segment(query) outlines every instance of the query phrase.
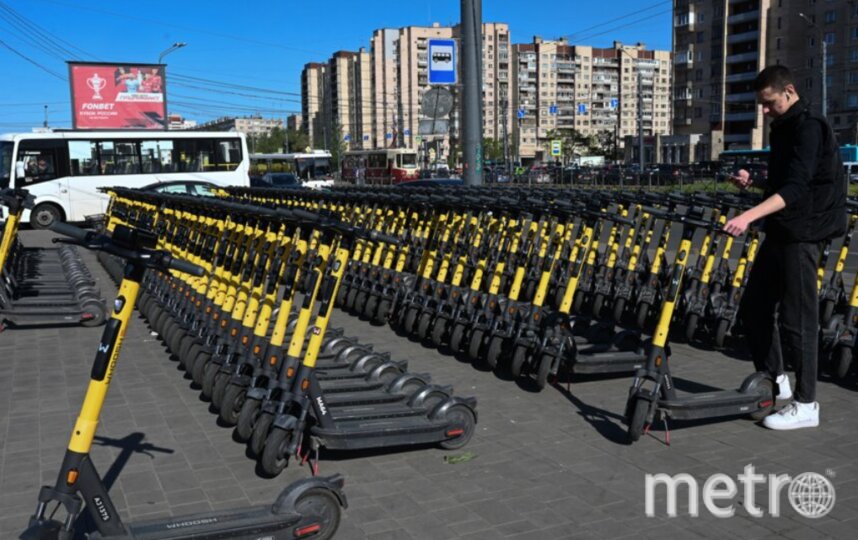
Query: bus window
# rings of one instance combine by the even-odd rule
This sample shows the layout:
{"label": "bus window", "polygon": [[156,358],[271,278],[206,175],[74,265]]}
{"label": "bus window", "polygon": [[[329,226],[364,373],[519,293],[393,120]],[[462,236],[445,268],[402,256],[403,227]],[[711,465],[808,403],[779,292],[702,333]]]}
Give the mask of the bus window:
{"label": "bus window", "polygon": [[43,144],[29,144],[25,142],[20,143],[17,160],[24,163],[25,171],[24,184],[28,185],[53,180],[62,176],[66,176],[65,161],[58,160],[58,156],[63,155],[60,151],[60,146],[65,147],[65,143],[61,141],[51,141]]}
{"label": "bus window", "polygon": [[76,140],[68,142],[70,162],[70,171],[72,176],[99,175],[98,160],[98,153],[97,144],[93,141],[82,141]]}
{"label": "bus window", "polygon": [[230,171],[235,170],[241,160],[240,139],[218,140],[215,149],[216,147],[216,161],[218,170]]}
{"label": "bus window", "polygon": [[215,168],[212,140],[208,139],[176,139],[174,142],[179,160],[179,172],[198,172],[214,170]]}
{"label": "bus window", "polygon": [[314,178],[322,178],[327,176],[331,174],[331,168],[330,159],[326,157],[318,157],[315,158],[313,174]]}
{"label": "bus window", "polygon": [[5,141],[0,141],[0,189],[4,189],[10,187],[10,180],[12,176],[13,162],[12,157],[13,147],[13,143]]}
{"label": "bus window", "polygon": [[177,172],[173,158],[173,141],[169,140],[153,140],[140,142],[143,173]]}
{"label": "bus window", "polygon": [[399,168],[400,167],[416,167],[416,161],[417,157],[416,154],[399,154],[397,158]]}

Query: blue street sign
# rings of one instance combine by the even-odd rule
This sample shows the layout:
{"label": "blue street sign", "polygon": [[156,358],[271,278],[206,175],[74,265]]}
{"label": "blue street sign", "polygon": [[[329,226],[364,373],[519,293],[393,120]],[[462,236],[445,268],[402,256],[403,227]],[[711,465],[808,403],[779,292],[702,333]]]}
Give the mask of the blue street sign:
{"label": "blue street sign", "polygon": [[344,136],[344,141],[348,142],[349,141],[351,140],[351,136],[347,134],[347,135]]}
{"label": "blue street sign", "polygon": [[520,119],[524,117],[525,115],[525,110],[523,109],[519,109],[517,113],[517,117]]}
{"label": "blue street sign", "polygon": [[581,103],[581,104],[578,105],[578,113],[581,114],[586,114],[587,109],[586,104]]}
{"label": "blue street sign", "polygon": [[556,115],[558,111],[557,105],[553,104],[549,106],[549,114]]}
{"label": "blue street sign", "polygon": [[617,108],[618,104],[618,99],[614,98],[610,100],[610,108],[615,109]]}
{"label": "blue street sign", "polygon": [[388,132],[388,134],[387,132],[385,136],[386,138],[387,139],[392,139],[393,136],[392,133]]}
{"label": "blue street sign", "polygon": [[456,53],[456,41],[451,39],[430,39],[428,42],[428,61],[429,65],[428,82],[431,86],[432,84],[441,85],[451,85],[456,84],[457,80],[456,66],[457,62]]}
{"label": "blue street sign", "polygon": [[404,135],[408,136],[412,134],[411,133],[410,129],[405,129],[404,131]]}
{"label": "blue street sign", "polygon": [[369,135],[363,135],[363,139],[364,141],[368,141],[370,139]]}

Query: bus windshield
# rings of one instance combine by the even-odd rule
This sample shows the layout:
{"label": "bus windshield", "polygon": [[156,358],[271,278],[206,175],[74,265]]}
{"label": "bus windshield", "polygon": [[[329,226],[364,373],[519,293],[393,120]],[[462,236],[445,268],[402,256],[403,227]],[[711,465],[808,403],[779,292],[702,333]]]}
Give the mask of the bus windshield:
{"label": "bus windshield", "polygon": [[400,162],[399,165],[401,167],[416,167],[417,162],[417,158],[416,154],[400,154],[399,157]]}
{"label": "bus windshield", "polygon": [[12,157],[13,153],[13,143],[8,141],[0,141],[0,188],[6,188],[10,187],[10,181],[12,173],[12,169],[13,161]]}

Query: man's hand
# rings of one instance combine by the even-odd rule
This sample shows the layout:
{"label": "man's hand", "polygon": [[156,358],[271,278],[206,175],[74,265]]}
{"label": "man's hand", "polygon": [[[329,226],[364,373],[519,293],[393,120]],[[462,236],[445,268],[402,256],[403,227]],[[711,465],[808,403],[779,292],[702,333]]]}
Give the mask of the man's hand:
{"label": "man's hand", "polygon": [[737,187],[743,190],[747,189],[753,184],[753,180],[751,179],[749,171],[744,169],[740,169],[735,175],[732,175],[727,179]]}
{"label": "man's hand", "polygon": [[753,220],[747,215],[748,211],[731,219],[724,225],[723,230],[732,236],[737,237],[745,234],[750,225]]}

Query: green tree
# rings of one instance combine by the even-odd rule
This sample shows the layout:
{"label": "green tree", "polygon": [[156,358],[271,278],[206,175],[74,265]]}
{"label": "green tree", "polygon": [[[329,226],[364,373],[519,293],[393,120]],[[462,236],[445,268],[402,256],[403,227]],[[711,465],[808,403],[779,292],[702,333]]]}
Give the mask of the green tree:
{"label": "green tree", "polygon": [[309,145],[309,138],[306,132],[298,130],[288,130],[286,133],[286,139],[288,143],[286,147],[287,151],[292,153],[303,152]]}
{"label": "green tree", "polygon": [[483,156],[484,160],[498,161],[503,160],[504,156],[503,147],[503,142],[492,138],[483,138]]}
{"label": "green tree", "polygon": [[276,127],[266,134],[258,137],[251,137],[251,152],[256,153],[277,153],[282,152],[285,144],[286,134],[283,129]]}
{"label": "green tree", "polygon": [[[347,145],[344,138],[342,127],[335,117],[329,126],[329,128],[326,132],[327,137],[326,146],[331,155],[331,163],[336,166],[336,170],[339,171],[342,158],[347,149]],[[297,151],[304,151],[303,150],[295,150]]]}

